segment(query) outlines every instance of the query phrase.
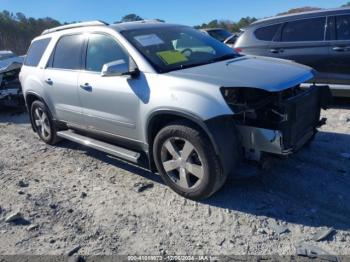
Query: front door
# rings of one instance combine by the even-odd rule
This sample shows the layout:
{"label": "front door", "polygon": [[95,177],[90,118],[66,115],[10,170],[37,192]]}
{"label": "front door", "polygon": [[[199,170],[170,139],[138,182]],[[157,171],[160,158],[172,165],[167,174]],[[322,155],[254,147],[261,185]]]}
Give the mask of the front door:
{"label": "front door", "polygon": [[298,63],[312,67],[317,71],[316,78],[316,82],[321,83],[327,83],[328,74],[329,44],[325,39],[326,17],[321,17],[317,18],[305,19],[284,23],[277,41],[271,43],[270,50],[271,56],[284,59],[292,60]]}
{"label": "front door", "polygon": [[85,70],[80,74],[78,82],[79,86],[79,93],[82,103],[84,116],[88,127],[101,131],[116,135],[120,137],[127,137],[133,139],[138,139],[137,126],[139,111],[139,100],[136,89],[140,88],[140,83],[141,79],[134,79],[128,76],[101,76],[102,66],[107,63],[118,60],[123,60],[128,63],[130,58],[127,53],[113,37],[103,34],[94,33],[89,35],[86,53],[85,66]]}

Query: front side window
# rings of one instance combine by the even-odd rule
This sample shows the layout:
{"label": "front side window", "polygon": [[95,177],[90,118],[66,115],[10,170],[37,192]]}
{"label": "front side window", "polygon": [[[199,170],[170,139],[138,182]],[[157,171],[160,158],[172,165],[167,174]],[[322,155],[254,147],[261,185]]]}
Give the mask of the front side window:
{"label": "front side window", "polygon": [[91,71],[97,72],[101,72],[104,64],[121,59],[128,63],[128,55],[114,39],[108,36],[100,34],[92,34],[89,38],[88,46],[86,56],[86,70]]}
{"label": "front side window", "polygon": [[47,47],[50,42],[51,38],[46,38],[44,39],[36,40],[31,44],[26,56],[24,63],[25,64],[23,65],[36,67],[39,63]]}
{"label": "front side window", "polygon": [[286,23],[282,31],[282,35],[281,40],[283,42],[289,42],[312,41],[323,41],[325,33],[325,26],[326,18],[322,17],[323,18],[319,18],[305,19]]}
{"label": "front side window", "polygon": [[224,44],[192,28],[184,26],[169,26],[165,27],[161,26],[160,27],[152,28],[138,29],[122,31],[123,36],[150,62],[159,73],[162,73],[216,62],[233,58],[239,56],[235,51]]}
{"label": "front side window", "polygon": [[344,15],[342,16],[337,16],[336,19],[336,30],[337,40],[350,40],[350,15]]}
{"label": "front side window", "polygon": [[66,69],[74,70],[81,69],[81,58],[82,50],[84,39],[84,35],[78,34],[80,35],[69,35],[61,37],[56,45],[55,52],[53,56],[52,66],[53,68]]}
{"label": "front side window", "polygon": [[255,35],[258,40],[267,41],[272,41],[274,38],[276,34],[278,29],[280,28],[281,24],[275,24],[277,25],[273,25],[260,28],[255,31]]}

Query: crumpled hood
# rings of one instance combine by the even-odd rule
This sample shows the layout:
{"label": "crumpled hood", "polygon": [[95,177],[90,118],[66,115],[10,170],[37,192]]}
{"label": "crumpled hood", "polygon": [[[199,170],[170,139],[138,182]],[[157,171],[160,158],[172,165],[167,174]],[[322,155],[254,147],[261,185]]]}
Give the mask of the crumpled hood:
{"label": "crumpled hood", "polygon": [[223,87],[248,87],[257,88],[272,92],[279,91],[292,87],[307,81],[314,77],[314,71],[312,68],[287,60],[263,57],[246,56],[242,56],[234,59],[224,61],[210,64],[166,73],[169,75],[209,83]]}
{"label": "crumpled hood", "polygon": [[8,72],[19,68],[21,67],[24,61],[24,56],[18,56],[16,57],[12,57],[7,59],[1,60],[0,61],[0,73]]}

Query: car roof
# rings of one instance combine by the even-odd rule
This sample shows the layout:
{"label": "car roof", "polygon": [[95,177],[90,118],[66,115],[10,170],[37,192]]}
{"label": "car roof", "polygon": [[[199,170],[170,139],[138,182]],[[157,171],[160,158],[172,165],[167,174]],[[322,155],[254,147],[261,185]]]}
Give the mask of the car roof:
{"label": "car roof", "polygon": [[157,20],[145,20],[130,22],[126,22],[109,25],[108,23],[98,20],[96,21],[91,21],[69,24],[68,24],[52,28],[44,30],[41,35],[41,36],[54,34],[54,33],[59,32],[65,32],[66,30],[73,29],[81,28],[96,27],[101,27],[110,28],[118,32],[124,31],[127,30],[133,30],[149,28],[162,28],[178,26],[182,26],[184,25],[172,24],[164,23]]}
{"label": "car roof", "polygon": [[220,30],[229,31],[223,28],[204,28],[199,30],[208,31],[213,31]]}
{"label": "car roof", "polygon": [[119,32],[123,31],[132,30],[143,29],[162,28],[166,28],[178,26],[183,26],[185,25],[173,24],[160,22],[156,20],[141,20],[143,21],[128,22],[120,23],[109,25],[109,27]]}
{"label": "car roof", "polygon": [[247,28],[254,27],[258,25],[272,24],[275,23],[286,22],[292,20],[296,18],[299,19],[316,17],[323,16],[339,15],[346,14],[350,14],[350,8],[346,7],[342,7],[344,8],[328,9],[324,9],[320,10],[303,12],[299,13],[282,15],[267,18],[259,20],[253,23],[249,26],[242,29],[244,30]]}

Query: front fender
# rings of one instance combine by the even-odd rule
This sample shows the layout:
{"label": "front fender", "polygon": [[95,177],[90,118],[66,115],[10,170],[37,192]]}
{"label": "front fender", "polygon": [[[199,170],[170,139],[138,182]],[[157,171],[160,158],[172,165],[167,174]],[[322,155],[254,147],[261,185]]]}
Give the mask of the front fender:
{"label": "front fender", "polygon": [[[219,116],[206,120],[201,119],[197,116],[189,112],[181,111],[169,108],[164,108],[155,111],[151,114],[149,119],[147,122],[147,126],[146,131],[150,127],[152,120],[161,115],[174,116],[180,117],[194,123],[198,126],[205,132],[213,146],[215,153],[220,161],[223,171],[226,175],[230,174],[234,171],[236,164],[239,160],[239,155],[238,151],[240,147],[237,136],[235,125],[231,115],[225,115]],[[149,141],[148,132],[146,133],[147,141]]]}

